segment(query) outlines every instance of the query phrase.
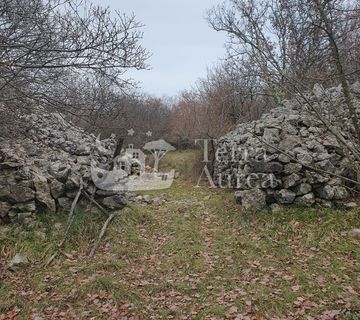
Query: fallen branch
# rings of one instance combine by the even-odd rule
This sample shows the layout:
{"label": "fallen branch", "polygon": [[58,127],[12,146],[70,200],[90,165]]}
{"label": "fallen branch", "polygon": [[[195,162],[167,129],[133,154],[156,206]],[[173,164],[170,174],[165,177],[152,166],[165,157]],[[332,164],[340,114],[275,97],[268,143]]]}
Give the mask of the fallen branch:
{"label": "fallen branch", "polygon": [[74,220],[74,214],[76,205],[78,201],[83,190],[83,181],[81,177],[80,179],[80,184],[78,192],[71,206],[69,215],[67,223],[67,227],[63,238],[59,244],[58,243],[58,248],[61,248],[64,244],[68,235],[70,228]]}
{"label": "fallen branch", "polygon": [[55,259],[59,252],[57,250],[48,260],[45,265],[45,267],[48,267],[54,259]]}
{"label": "fallen branch", "polygon": [[69,259],[73,258],[68,254],[64,252],[59,249],[48,259],[48,260],[45,265],[45,267],[49,266],[51,263],[58,255],[60,253]]}
{"label": "fallen branch", "polygon": [[[90,195],[92,200],[96,199],[95,198],[96,192],[97,189],[96,186],[95,186],[91,193],[91,195]],[[87,209],[89,212],[90,214],[92,211],[92,206],[93,202],[91,200],[90,202]]]}
{"label": "fallen branch", "polygon": [[73,179],[71,179],[74,184],[79,186],[78,192],[71,206],[71,207],[67,224],[67,228],[64,236],[62,240],[58,245],[58,251],[53,254],[47,262],[46,265],[47,266],[54,260],[60,251],[59,249],[62,247],[68,235],[71,226],[74,220],[74,214],[76,205],[81,195],[83,195],[101,211],[107,218],[102,228],[98,238],[93,247],[88,257],[93,257],[96,251],[99,246],[102,239],[110,222],[114,219],[115,215],[114,213],[110,214],[96,201],[93,198],[84,188],[84,183],[81,177],[80,179],[80,185]]}
{"label": "fallen branch", "polygon": [[114,219],[115,215],[113,212],[112,214],[110,214],[108,218],[105,222],[101,230],[100,234],[91,251],[89,255],[89,257],[93,257],[103,237],[110,222]]}
{"label": "fallen branch", "polygon": [[109,217],[109,213],[96,201],[91,197],[92,196],[88,194],[87,191],[83,190],[82,189],[82,194],[92,203],[107,217]]}
{"label": "fallen branch", "polygon": [[[83,195],[92,203],[107,217],[109,217],[109,213],[95,200],[94,199],[85,189],[84,191],[84,186],[81,191],[82,195]],[[78,185],[78,183],[73,179],[70,180],[76,185]]]}

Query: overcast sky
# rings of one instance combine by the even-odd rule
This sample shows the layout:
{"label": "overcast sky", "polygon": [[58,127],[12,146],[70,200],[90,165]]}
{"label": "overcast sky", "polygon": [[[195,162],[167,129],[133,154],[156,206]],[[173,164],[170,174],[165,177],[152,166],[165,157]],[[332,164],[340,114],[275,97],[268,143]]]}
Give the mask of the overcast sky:
{"label": "overcast sky", "polygon": [[127,13],[134,12],[138,20],[145,24],[143,46],[153,54],[149,61],[152,68],[150,71],[138,71],[129,73],[131,77],[141,82],[141,86],[145,92],[160,96],[165,95],[172,96],[192,86],[198,78],[206,76],[206,68],[215,64],[225,54],[224,43],[226,38],[225,34],[216,32],[209,27],[205,18],[207,10],[222,0],[100,0],[92,1],[103,6],[108,6],[112,9]]}

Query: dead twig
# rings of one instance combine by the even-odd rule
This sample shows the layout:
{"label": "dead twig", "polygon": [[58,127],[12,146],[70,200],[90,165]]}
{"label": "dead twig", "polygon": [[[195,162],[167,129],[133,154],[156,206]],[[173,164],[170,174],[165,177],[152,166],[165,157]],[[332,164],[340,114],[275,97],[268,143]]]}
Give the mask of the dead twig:
{"label": "dead twig", "polygon": [[59,243],[57,247],[58,247],[58,249],[47,261],[44,267],[48,267],[57,256],[58,256],[59,252],[61,253],[60,249],[64,244],[68,235],[71,226],[74,220],[74,216],[76,205],[79,199],[82,192],[84,186],[82,178],[80,178],[79,190],[78,191],[75,198],[74,199],[70,209],[69,216],[67,222],[67,227],[64,235],[62,239]]}
{"label": "dead twig", "polygon": [[82,194],[92,203],[107,217],[109,217],[109,213],[95,200],[91,197],[87,191],[83,190],[82,189]]}
{"label": "dead twig", "polygon": [[[92,203],[106,216],[107,219],[109,217],[109,213],[91,196],[85,189],[84,191],[84,186],[81,191],[82,195],[83,195]],[[73,179],[70,180],[76,185],[78,185],[78,183]]]}
{"label": "dead twig", "polygon": [[59,252],[57,250],[48,260],[45,265],[45,267],[48,267],[51,263],[57,256]]}
{"label": "dead twig", "polygon": [[88,200],[96,206],[107,218],[102,228],[98,238],[93,247],[88,257],[93,257],[96,251],[99,246],[101,241],[105,234],[107,228],[109,224],[114,218],[116,214],[114,213],[109,214],[98,202],[93,199],[93,198],[84,188],[85,185],[81,177],[80,179],[80,184],[78,184],[73,178],[72,181],[75,185],[79,185],[79,190],[78,191],[76,196],[71,206],[66,230],[64,236],[62,240],[58,245],[58,250],[50,258],[47,262],[45,266],[48,266],[56,257],[59,253],[63,253],[59,250],[63,245],[68,235],[71,226],[74,220],[74,214],[76,205],[81,195],[85,196]]}
{"label": "dead twig", "polygon": [[78,201],[83,190],[83,186],[84,186],[82,178],[80,178],[80,184],[78,192],[71,206],[71,207],[67,223],[67,227],[63,238],[59,244],[58,243],[58,248],[61,248],[64,244],[68,235],[69,231],[74,220],[74,214],[76,205]]}
{"label": "dead twig", "polygon": [[[91,193],[91,199],[93,200],[95,199],[96,191],[97,190],[96,186],[95,186]],[[93,202],[91,200],[90,202],[87,209],[89,212],[90,214],[92,211],[92,206]]]}
{"label": "dead twig", "polygon": [[98,238],[93,247],[89,255],[89,257],[93,257],[103,237],[110,222],[114,219],[115,215],[113,212],[112,214],[110,214],[108,218],[105,222],[102,228]]}
{"label": "dead twig", "polygon": [[66,253],[59,249],[48,259],[48,260],[45,265],[45,267],[48,267],[51,263],[59,254],[59,253],[63,255],[69,259],[72,259],[72,256]]}

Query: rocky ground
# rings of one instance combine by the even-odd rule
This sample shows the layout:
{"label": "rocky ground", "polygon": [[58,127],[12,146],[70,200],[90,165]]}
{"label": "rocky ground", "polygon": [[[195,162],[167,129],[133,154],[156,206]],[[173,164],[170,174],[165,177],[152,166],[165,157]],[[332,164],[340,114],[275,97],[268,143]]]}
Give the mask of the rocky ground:
{"label": "rocky ground", "polygon": [[[109,227],[107,235],[94,258],[87,258],[92,243],[98,234],[104,219],[100,214],[78,212],[68,240],[61,254],[48,267],[44,266],[64,232],[66,215],[37,215],[36,226],[25,228],[16,223],[9,226],[0,226],[0,319],[222,319],[360,319],[360,267],[359,263],[360,251],[359,241],[346,232],[360,224],[360,216],[357,208],[347,212],[330,209],[285,209],[276,213],[259,213],[255,215],[242,210],[234,201],[232,192],[225,190],[211,190],[204,188],[194,188],[192,183],[177,180],[172,188],[162,192],[142,196],[142,201],[122,211]],[[16,253],[26,257],[17,270],[8,271],[7,266]],[[159,196],[167,200],[161,203],[143,204]]]}

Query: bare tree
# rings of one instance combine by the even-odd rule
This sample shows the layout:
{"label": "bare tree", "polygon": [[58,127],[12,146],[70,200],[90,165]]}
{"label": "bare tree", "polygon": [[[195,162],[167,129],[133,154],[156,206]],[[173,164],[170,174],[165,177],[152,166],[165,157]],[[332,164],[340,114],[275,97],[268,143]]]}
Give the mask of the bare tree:
{"label": "bare tree", "polygon": [[[254,79],[256,78],[263,83],[263,87],[271,93],[277,102],[281,102],[284,96],[284,79],[282,75],[285,71],[287,64],[286,55],[287,49],[285,37],[287,33],[286,27],[282,24],[271,24],[270,19],[272,7],[270,1],[244,0],[231,0],[216,7],[209,12],[208,20],[212,28],[217,31],[222,31],[229,34],[229,41],[227,45],[228,53],[229,57],[243,66],[253,66],[247,69]],[[269,40],[274,39],[281,37],[280,41]]]}
{"label": "bare tree", "polygon": [[149,55],[140,43],[143,35],[141,31],[142,25],[136,21],[134,16],[126,16],[119,13],[111,13],[108,8],[102,8],[80,0],[2,0],[0,4],[0,100],[7,109],[16,109],[31,105],[31,103],[55,107],[66,105],[68,101],[64,100],[64,91],[68,95],[72,88],[69,79],[102,76],[122,90],[133,83],[124,77],[125,71],[131,68],[142,69],[147,68],[146,61]]}
{"label": "bare tree", "polygon": [[[311,88],[317,81],[328,85],[336,84],[339,70],[333,55],[334,51],[328,40],[329,35],[324,29],[325,19],[331,24],[333,31],[337,33],[336,42],[343,51],[355,51],[350,47],[357,48],[359,39],[359,25],[358,4],[350,4],[344,0],[319,1],[297,0],[267,0],[263,1],[255,0],[229,0],[209,11],[208,19],[211,27],[218,31],[226,32],[229,36],[227,46],[229,59],[233,62],[245,77],[251,77],[262,84],[263,92],[274,96],[276,103],[280,102],[294,92],[293,82],[303,90]],[[318,10],[322,8],[323,14]],[[345,52],[348,57],[349,52]]]}
{"label": "bare tree", "polygon": [[[250,0],[230,0],[213,9],[209,14],[209,21],[214,30],[227,32],[229,36],[228,50],[229,58],[242,72],[242,76],[259,79],[263,92],[272,94],[278,104],[285,97],[290,96],[296,93],[305,107],[319,119],[344,148],[344,152],[353,160],[352,166],[357,169],[360,160],[359,145],[360,133],[359,120],[349,84],[359,73],[358,49],[360,44],[360,9],[358,1],[333,0],[294,0],[290,1],[280,0],[268,0],[264,1]],[[304,90],[311,89],[315,82],[320,82],[325,85],[341,85],[346,108],[343,112],[348,120],[336,126],[354,134],[355,139],[351,141],[336,129],[335,123],[340,117],[325,115],[318,104],[311,103]],[[250,67],[241,68],[245,65]]]}
{"label": "bare tree", "polygon": [[[119,92],[111,83],[108,79],[102,77],[95,80],[93,78],[89,79],[74,80],[72,86],[73,90],[69,91],[62,101],[66,101],[68,110],[67,111],[68,117],[76,124],[97,135],[101,134],[102,137],[109,136],[113,133],[124,139],[124,145],[129,143],[141,146],[150,139],[159,139],[165,137],[168,131],[168,120],[170,113],[170,108],[162,99],[140,93],[134,90],[126,92]],[[128,135],[128,130],[134,130],[133,135]]]}
{"label": "bare tree", "polygon": [[[360,17],[359,19],[360,9],[358,8],[347,8],[351,13],[344,16],[341,11],[342,7],[339,8],[336,1],[326,1],[314,0],[315,7],[319,15],[319,22],[315,21],[314,25],[320,29],[326,34],[331,50],[331,55],[333,59],[339,80],[340,81],[344,96],[346,105],[358,140],[360,141],[360,125],[358,116],[354,105],[350,87],[348,82],[346,68],[343,63],[346,61],[345,55],[341,51],[339,39],[341,35],[336,33],[336,29],[339,20],[346,19],[347,23],[354,20],[357,23],[360,23]],[[358,24],[354,24],[358,32],[360,27]],[[354,26],[351,23],[350,27],[352,31]],[[340,30],[343,32],[348,30]],[[337,16],[334,20],[334,15]]]}

